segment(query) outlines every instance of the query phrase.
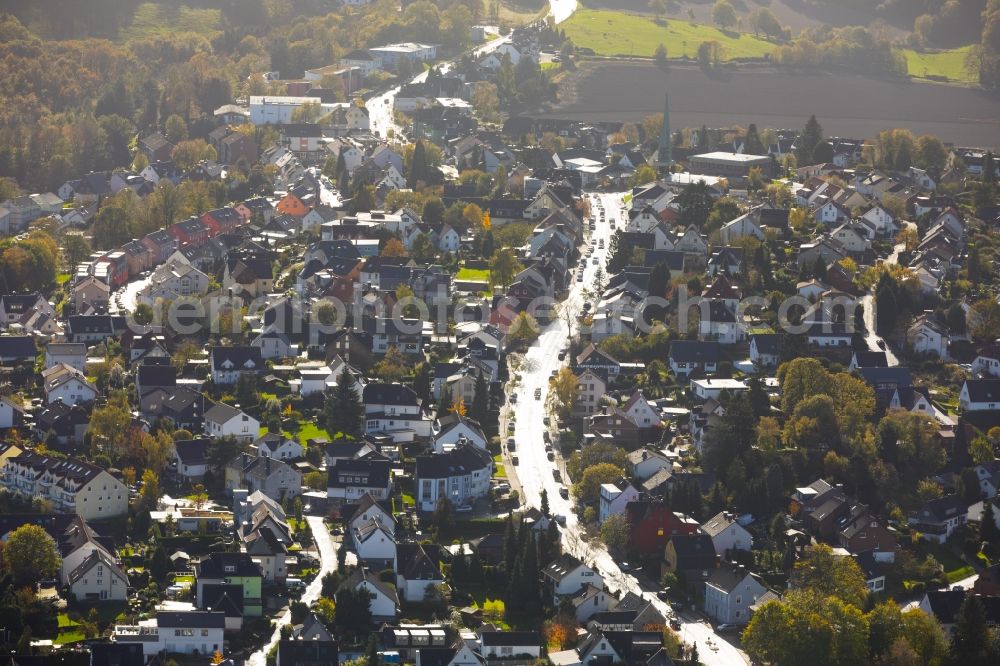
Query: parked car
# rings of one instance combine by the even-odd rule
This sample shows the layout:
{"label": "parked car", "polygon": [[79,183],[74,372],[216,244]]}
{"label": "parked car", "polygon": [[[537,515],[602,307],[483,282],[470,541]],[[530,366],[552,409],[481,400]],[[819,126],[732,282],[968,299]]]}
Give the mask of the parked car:
{"label": "parked car", "polygon": [[552,450],[548,450],[546,456],[549,461],[553,461],[554,459],[554,453]]}
{"label": "parked car", "polygon": [[676,631],[681,631],[681,622],[676,618],[670,618],[669,624],[672,629]]}
{"label": "parked car", "polygon": [[561,486],[559,490],[559,493],[562,498],[567,499],[568,499],[569,493],[568,488],[565,486]]}
{"label": "parked car", "polygon": [[739,626],[735,624],[726,623],[722,623],[716,626],[716,633],[731,633],[737,631],[739,628]]}
{"label": "parked car", "polygon": [[540,400],[541,396],[541,388],[536,388],[534,392],[534,397],[536,400]]}
{"label": "parked car", "polygon": [[556,469],[553,470],[553,475],[554,479],[558,482],[561,482],[562,479],[560,470]]}
{"label": "parked car", "polygon": [[562,526],[566,526],[566,517],[561,514],[556,514],[552,516],[553,520],[558,524]]}
{"label": "parked car", "polygon": [[472,505],[460,505],[453,508],[456,513],[469,513],[473,511]]}

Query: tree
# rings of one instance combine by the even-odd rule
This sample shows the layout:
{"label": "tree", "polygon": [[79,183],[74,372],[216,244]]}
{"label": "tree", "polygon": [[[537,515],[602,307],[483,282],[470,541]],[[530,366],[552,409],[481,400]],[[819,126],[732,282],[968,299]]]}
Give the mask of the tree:
{"label": "tree", "polygon": [[943,664],[947,655],[948,647],[948,642],[943,629],[936,619],[919,609],[915,608],[902,613],[902,629],[903,637],[921,658],[921,664]]}
{"label": "tree", "polygon": [[973,304],[968,314],[968,325],[973,338],[982,343],[988,343],[996,337],[996,332],[1000,330],[1000,305],[994,299],[986,298]]}
{"label": "tree", "polygon": [[815,164],[824,164],[832,161],[834,154],[834,148],[827,140],[821,140],[814,148],[811,162]]}
{"label": "tree", "polygon": [[655,181],[657,176],[655,169],[648,165],[642,165],[634,172],[630,180],[631,187],[636,187]]}
{"label": "tree", "polygon": [[766,7],[761,7],[750,14],[750,23],[755,32],[760,32],[767,36],[776,38],[784,36],[783,28],[771,10]]}
{"label": "tree", "polygon": [[827,597],[815,591],[794,589],[788,593],[783,601],[772,601],[765,604],[753,615],[742,636],[743,647],[751,657],[762,662],[796,665],[814,664],[821,655],[821,663],[829,666],[844,666],[867,663],[869,624],[859,608],[846,603],[836,597]]}
{"label": "tree", "polygon": [[987,624],[984,606],[976,595],[968,594],[961,607],[951,648],[951,654],[954,664],[985,666],[990,663],[996,663],[990,660],[991,647],[989,643],[989,629]]}
{"label": "tree", "polygon": [[796,149],[795,153],[799,164],[804,165],[813,164],[813,154],[817,146],[823,139],[823,132],[822,127],[813,114],[807,122],[803,131],[796,142]]}
{"label": "tree", "polygon": [[550,393],[560,420],[564,420],[568,418],[571,412],[577,393],[578,378],[569,367],[564,366],[560,368],[555,377],[550,380]]}
{"label": "tree", "polygon": [[805,556],[796,563],[791,575],[790,583],[793,588],[810,590],[827,597],[833,597],[858,608],[862,607],[868,595],[868,590],[863,573],[853,558],[836,556],[830,547],[824,544],[820,544],[807,549]]}
{"label": "tree", "polygon": [[608,443],[597,442],[573,453],[567,463],[567,471],[571,478],[579,478],[586,469],[600,463],[608,463],[618,467],[624,467],[627,460],[626,452],[621,448]]}
{"label": "tree", "polygon": [[746,138],[744,144],[744,153],[752,155],[766,155],[767,151],[760,137],[756,124],[752,123],[748,126]]}
{"label": "tree", "polygon": [[393,237],[388,239],[379,254],[384,257],[407,257],[407,251],[404,245],[398,238]]}
{"label": "tree", "polygon": [[202,161],[212,161],[217,159],[217,154],[214,148],[202,139],[192,139],[179,142],[174,148],[171,153],[171,158],[178,167],[183,170],[189,170]]}
{"label": "tree", "polygon": [[146,469],[143,473],[141,480],[141,488],[139,492],[138,501],[139,506],[147,511],[156,508],[162,495],[158,474],[150,469]]}
{"label": "tree", "polygon": [[701,180],[687,187],[676,199],[680,209],[679,214],[679,224],[684,227],[692,225],[700,229],[706,222],[714,204],[714,200],[709,187],[705,181]]}
{"label": "tree", "polygon": [[600,534],[601,540],[609,549],[612,553],[623,553],[628,545],[630,537],[630,529],[628,521],[624,514],[613,514],[604,520],[600,527]]}
{"label": "tree", "polygon": [[654,61],[657,67],[663,70],[667,69],[669,65],[667,49],[661,42],[657,47],[654,53]]}
{"label": "tree", "polygon": [[503,248],[496,253],[490,264],[490,279],[493,284],[498,284],[504,287],[508,287],[516,275],[522,268],[513,249],[509,248]]}
{"label": "tree", "polygon": [[541,329],[533,316],[526,312],[520,312],[513,320],[508,328],[508,338],[514,346],[529,344],[538,338]]}
{"label": "tree", "polygon": [[624,472],[621,467],[608,463],[599,463],[585,469],[579,479],[573,486],[573,492],[580,502],[587,504],[596,504],[599,498],[600,486],[605,483],[612,483],[620,479]]}
{"label": "tree", "polygon": [[429,183],[429,168],[425,146],[422,140],[418,140],[415,145],[412,156],[410,160],[410,168],[407,177],[407,184],[411,189],[416,188],[419,182]]}
{"label": "tree", "polygon": [[51,578],[58,572],[61,562],[54,539],[40,526],[33,524],[26,524],[13,530],[8,537],[3,550],[3,562],[17,582],[24,584],[34,583],[39,580]]}
{"label": "tree", "polygon": [[115,391],[110,395],[106,404],[102,407],[95,408],[91,411],[89,424],[87,432],[91,441],[91,447],[96,451],[104,452],[111,459],[114,464],[118,464],[124,456],[126,443],[133,418],[127,395],[122,391]]}
{"label": "tree", "polygon": [[174,114],[168,117],[165,124],[164,137],[172,143],[176,144],[188,138],[188,131],[186,123],[179,115]]}
{"label": "tree", "polygon": [[361,436],[362,417],[364,410],[353,384],[352,376],[345,368],[338,377],[336,385],[333,389],[327,391],[327,397],[325,403],[325,418],[328,433],[332,436],[339,434],[356,439]]}
{"label": "tree", "polygon": [[718,25],[724,29],[730,28],[738,23],[738,18],[735,10],[732,4],[727,0],[717,0],[713,7],[712,13],[713,21]]}
{"label": "tree", "polygon": [[979,539],[992,545],[996,545],[1000,544],[1000,528],[997,527],[996,520],[996,516],[992,501],[985,501],[980,523]]}
{"label": "tree", "polygon": [[948,156],[948,152],[941,140],[936,137],[928,135],[923,135],[917,139],[916,150],[916,162],[919,167],[936,172],[942,171],[947,164]]}
{"label": "tree", "polygon": [[379,666],[380,662],[378,646],[373,632],[369,637],[368,644],[367,643],[365,662],[366,660],[366,666]]}

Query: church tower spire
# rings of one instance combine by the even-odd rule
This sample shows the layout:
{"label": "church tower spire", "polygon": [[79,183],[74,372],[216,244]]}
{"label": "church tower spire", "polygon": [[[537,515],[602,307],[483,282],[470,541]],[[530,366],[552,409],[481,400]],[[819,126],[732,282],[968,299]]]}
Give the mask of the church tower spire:
{"label": "church tower spire", "polygon": [[668,93],[664,94],[664,101],[663,120],[660,133],[656,162],[655,164],[659,173],[664,174],[669,173],[671,167],[673,163],[669,113],[669,98]]}

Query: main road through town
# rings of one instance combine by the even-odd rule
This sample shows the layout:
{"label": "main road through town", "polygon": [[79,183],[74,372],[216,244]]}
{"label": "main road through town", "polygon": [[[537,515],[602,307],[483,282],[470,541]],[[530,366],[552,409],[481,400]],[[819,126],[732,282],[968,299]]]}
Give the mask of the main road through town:
{"label": "main road through town", "polygon": [[[520,371],[521,379],[516,386],[517,397],[511,408],[516,415],[515,438],[519,464],[516,468],[525,504],[540,507],[542,490],[546,490],[551,514],[565,516],[565,526],[561,529],[563,548],[600,572],[609,588],[616,592],[630,591],[649,599],[667,618],[675,615],[668,605],[656,597],[657,585],[646,582],[642,583],[632,575],[623,572],[607,549],[597,541],[588,542],[573,510],[572,501],[559,495],[563,484],[554,478],[555,463],[548,461],[542,434],[550,375],[564,364],[558,359],[559,352],[567,347],[569,338],[567,317],[563,315],[556,318],[544,328],[536,342],[529,348]],[[561,307],[568,308],[576,334],[576,317],[581,311],[586,298],[584,290],[593,290],[598,267],[605,266],[613,221],[619,229],[627,223],[627,214],[623,210],[623,193],[589,194],[596,227],[590,242],[596,250],[588,260],[582,281],[573,280],[573,286]],[[709,623],[681,616],[681,638],[688,644],[697,644],[700,660],[709,666],[743,665],[750,662],[741,651],[714,632]],[[534,399],[535,389],[540,389],[540,399]],[[603,220],[600,214],[601,207],[604,211]],[[602,238],[604,247],[599,247]]]}

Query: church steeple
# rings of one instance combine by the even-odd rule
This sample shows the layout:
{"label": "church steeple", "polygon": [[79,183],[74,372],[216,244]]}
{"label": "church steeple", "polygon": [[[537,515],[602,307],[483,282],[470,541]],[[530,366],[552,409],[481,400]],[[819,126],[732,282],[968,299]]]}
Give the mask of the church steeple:
{"label": "church steeple", "polygon": [[660,174],[668,174],[673,163],[672,152],[672,146],[669,116],[669,98],[668,93],[664,94],[664,101],[663,120],[660,133],[656,160],[655,165]]}

